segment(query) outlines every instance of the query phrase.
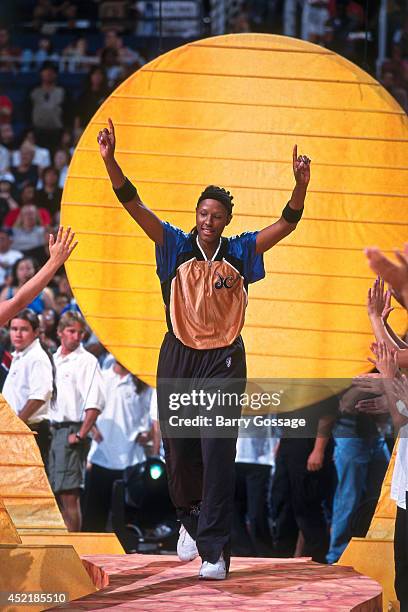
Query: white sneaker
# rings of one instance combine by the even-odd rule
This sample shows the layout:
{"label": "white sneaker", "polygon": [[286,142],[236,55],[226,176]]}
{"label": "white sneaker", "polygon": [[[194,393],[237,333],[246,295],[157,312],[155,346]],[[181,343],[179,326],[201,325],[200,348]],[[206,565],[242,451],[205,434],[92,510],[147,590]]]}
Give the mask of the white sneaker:
{"label": "white sneaker", "polygon": [[177,546],[177,552],[178,556],[181,561],[190,561],[198,557],[198,551],[196,543],[190,535],[182,524],[181,524]]}
{"label": "white sneaker", "polygon": [[209,580],[222,580],[226,578],[227,574],[225,561],[222,554],[219,559],[215,564],[210,563],[206,561],[203,562],[199,572],[199,578]]}

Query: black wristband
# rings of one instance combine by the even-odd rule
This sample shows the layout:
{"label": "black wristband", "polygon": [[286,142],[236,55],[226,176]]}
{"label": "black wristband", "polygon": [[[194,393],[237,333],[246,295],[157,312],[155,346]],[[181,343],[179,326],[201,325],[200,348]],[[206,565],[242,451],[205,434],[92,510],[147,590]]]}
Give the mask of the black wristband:
{"label": "black wristband", "polygon": [[288,202],[282,212],[282,217],[289,223],[298,223],[301,218],[303,213],[304,207],[300,208],[302,209],[296,210],[291,207],[290,208],[289,202]]}
{"label": "black wristband", "polygon": [[137,191],[133,184],[129,180],[126,176],[125,182],[122,186],[116,189],[114,187],[113,190],[118,199],[122,203],[126,203],[130,201],[134,198],[137,193]]}

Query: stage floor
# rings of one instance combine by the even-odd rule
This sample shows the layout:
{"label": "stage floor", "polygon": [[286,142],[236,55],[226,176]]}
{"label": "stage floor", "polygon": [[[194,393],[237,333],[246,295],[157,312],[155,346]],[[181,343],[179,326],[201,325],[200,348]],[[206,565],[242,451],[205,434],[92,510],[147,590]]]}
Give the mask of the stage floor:
{"label": "stage floor", "polygon": [[300,612],[344,611],[363,612],[382,612],[381,588],[379,584],[347,567],[319,565],[307,559],[259,559],[238,557],[232,559],[230,576],[226,581],[199,581],[197,576],[201,560],[185,563],[180,562],[176,556],[131,554],[133,555],[99,555],[82,557],[83,562],[99,591],[57,608],[79,611],[86,610],[112,610],[170,612],[221,610],[235,610],[261,612],[271,611]]}

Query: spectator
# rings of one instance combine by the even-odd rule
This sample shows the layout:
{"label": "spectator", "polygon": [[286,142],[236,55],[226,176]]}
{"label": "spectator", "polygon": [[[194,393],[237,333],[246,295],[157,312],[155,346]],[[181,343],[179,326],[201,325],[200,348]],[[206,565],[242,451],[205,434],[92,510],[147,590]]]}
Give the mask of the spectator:
{"label": "spectator", "polygon": [[14,208],[7,213],[3,223],[7,227],[14,227],[21,213],[21,209],[26,206],[34,206],[36,209],[41,223],[44,227],[48,227],[51,222],[51,217],[48,211],[43,208],[37,208],[36,203],[36,192],[34,184],[27,183],[23,188],[20,195],[19,201],[21,208]]}
{"label": "spectator", "polygon": [[[0,294],[0,301],[3,301],[14,296],[20,287],[21,287],[35,275],[39,268],[38,263],[33,259],[29,257],[24,257],[21,259],[16,261],[13,266],[11,274],[11,285],[3,289]],[[28,305],[28,308],[37,314],[41,313],[46,309],[50,309],[54,308],[54,299],[52,290],[48,287],[45,287],[41,293]]]}
{"label": "spectator", "polygon": [[151,408],[155,391],[132,374],[117,361],[112,367],[102,372],[106,402],[104,411],[98,419],[94,438],[88,458],[91,463],[87,476],[84,521],[84,531],[105,532],[110,509],[113,483],[116,479],[123,477],[123,473],[126,468],[143,462],[146,458],[145,447],[150,440],[152,427]]}
{"label": "spectator", "polygon": [[7,148],[2,145],[0,145],[0,174],[6,173],[9,169],[10,167],[10,154]]}
{"label": "spectator", "polygon": [[1,92],[0,97],[0,124],[10,124],[12,121],[13,108],[13,104],[11,100],[8,96]]}
{"label": "spectator", "polygon": [[[308,425],[308,431],[316,437],[298,438],[282,436],[276,458],[276,465],[271,494],[271,501],[275,526],[275,551],[278,556],[311,556],[314,561],[324,563],[329,544],[329,531],[323,503],[330,498],[333,476],[331,461],[332,447],[330,432],[337,413],[337,398],[330,398],[311,407],[291,412],[291,417],[305,418]],[[298,540],[298,531],[302,537]],[[302,541],[301,551],[298,545]]]}
{"label": "spectator", "polygon": [[318,44],[324,44],[326,37],[326,24],[329,18],[329,0],[305,0],[303,5],[302,20],[302,38],[311,42]]}
{"label": "spectator", "polygon": [[84,484],[86,458],[89,450],[88,433],[94,425],[96,419],[103,408],[104,400],[100,368],[96,358],[85,350],[81,344],[85,328],[85,322],[79,313],[69,312],[62,316],[58,325],[58,335],[62,344],[54,356],[57,386],[57,398],[53,407],[51,428],[52,438],[50,454],[50,483],[59,503],[65,523],[69,531],[81,531],[80,491]]}
{"label": "spectator", "polygon": [[38,206],[43,208],[48,211],[52,218],[53,218],[56,212],[60,210],[61,199],[62,195],[62,189],[58,186],[59,178],[59,174],[55,167],[50,166],[44,169],[42,177],[43,187],[36,194],[36,201]]}
{"label": "spectator", "polygon": [[408,59],[408,14],[404,19],[403,26],[397,30],[394,34],[393,39],[393,43],[401,48],[401,55],[403,60]]}
{"label": "spectator", "polygon": [[[33,129],[28,128],[23,135],[22,144],[23,145],[29,144],[34,150],[34,155],[32,163],[35,165],[37,165],[40,170],[50,165],[51,161],[50,153],[48,148],[43,147],[39,147],[36,143],[35,135]],[[12,156],[12,166],[18,166],[21,161],[21,154],[20,149],[15,151]]]}
{"label": "spectator", "polygon": [[62,149],[68,153],[69,153],[70,158],[73,154],[74,152],[74,138],[73,131],[69,129],[64,129],[61,136],[60,141],[58,145],[58,150]]}
{"label": "spectator", "polygon": [[11,169],[11,173],[14,175],[16,189],[20,192],[22,191],[23,187],[29,183],[36,185],[39,178],[39,171],[38,166],[34,165],[33,162],[35,151],[33,146],[28,143],[23,143],[19,149],[20,155],[19,164]]}
{"label": "spectator", "polygon": [[334,459],[337,476],[337,484],[334,497],[330,541],[330,546],[327,556],[327,563],[334,563],[338,561],[350,540],[352,536],[352,521],[360,505],[368,500],[373,503],[378,499],[390,456],[384,436],[378,432],[384,423],[383,417],[375,417],[359,413],[358,408],[358,401],[367,398],[367,393],[353,386],[344,392],[340,400],[340,414],[333,432],[335,443]]}
{"label": "spectator", "polygon": [[51,39],[47,36],[41,36],[38,40],[38,49],[34,52],[30,49],[24,49],[21,56],[22,62],[21,72],[38,71],[45,61],[55,61],[58,59],[58,55],[54,51]]}
{"label": "spectator", "polygon": [[88,68],[88,63],[83,59],[88,57],[88,45],[86,37],[81,36],[64,48],[62,55],[64,62],[65,70],[72,73],[85,72]]}
{"label": "spectator", "polygon": [[101,65],[105,72],[107,77],[108,85],[110,89],[114,89],[121,80],[124,74],[124,69],[120,62],[118,50],[110,47],[108,47],[102,50],[101,57]]}
{"label": "spectator", "polygon": [[0,230],[0,287],[3,287],[7,278],[11,271],[14,264],[19,260],[23,258],[23,254],[19,251],[11,248],[13,240],[13,232],[11,229],[2,227]]}
{"label": "spectator", "polygon": [[[271,534],[268,519],[268,501],[272,474],[272,470],[275,464],[275,457],[279,441],[272,428],[258,428],[252,425],[252,431],[247,428],[239,431],[237,443],[236,468],[236,479],[233,528],[232,535],[232,555],[266,557],[272,556],[273,547]],[[254,437],[248,437],[249,433],[253,433]]]}
{"label": "spectator", "polygon": [[61,189],[63,189],[65,182],[68,169],[70,161],[70,156],[69,152],[65,149],[60,148],[55,151],[53,158],[53,162],[54,168],[58,171],[59,175],[59,179],[58,184]]}
{"label": "spectator", "polygon": [[20,66],[17,60],[21,57],[21,52],[18,48],[10,46],[10,37],[9,33],[7,29],[1,26],[0,31],[0,71],[12,71],[16,70]]}
{"label": "spectator", "polygon": [[39,323],[37,315],[28,308],[18,313],[10,322],[10,338],[15,350],[9,373],[3,388],[3,396],[22,421],[26,423],[32,431],[37,433],[35,439],[39,447],[44,465],[47,469],[49,448],[49,408],[50,400],[54,399],[54,381],[52,359],[40,344],[39,337]]}
{"label": "spectator", "polygon": [[58,144],[64,126],[70,125],[69,104],[69,96],[67,92],[63,87],[56,84],[57,78],[57,70],[54,64],[50,62],[45,62],[42,67],[40,74],[41,80],[41,84],[33,89],[29,95],[30,121],[33,127],[39,145],[44,146],[51,149],[55,149]]}
{"label": "spectator", "polygon": [[46,240],[46,232],[42,224],[38,209],[32,204],[22,206],[17,220],[13,226],[14,236],[14,244],[17,249],[22,251],[25,256],[31,257],[35,257],[41,266],[47,259],[45,248]]}
{"label": "spectator", "polygon": [[348,13],[347,10],[347,3],[343,0],[339,0],[336,4],[336,13],[327,23],[327,46],[337,53],[351,59],[355,56],[355,50],[354,41],[350,39],[349,34],[353,30],[355,23]]}
{"label": "spectator", "polygon": [[13,210],[18,214],[19,212],[19,208],[18,204],[12,195],[12,183],[7,180],[0,179],[0,225],[5,224],[5,220],[9,213]]}
{"label": "spectator", "polygon": [[58,347],[58,338],[57,333],[58,319],[58,315],[54,309],[46,309],[39,315],[41,332],[40,333],[40,338],[42,342],[48,349],[52,354],[55,353]]}
{"label": "spectator", "polygon": [[10,154],[17,148],[17,145],[13,127],[10,123],[0,124],[0,144],[6,148]]}
{"label": "spectator", "polygon": [[63,293],[60,293],[56,295],[55,300],[55,312],[56,312],[58,316],[60,316],[62,312],[69,308],[70,299],[67,295]]}
{"label": "spectator", "polygon": [[384,87],[395,99],[405,111],[408,114],[408,95],[407,90],[403,87],[397,85],[397,78],[396,80],[395,75],[392,71],[388,70],[383,72],[382,83]]}
{"label": "spectator", "polygon": [[109,91],[106,75],[102,67],[98,66],[92,67],[87,76],[84,90],[78,99],[77,104],[77,114],[75,118],[75,126],[78,128],[85,128],[102,103],[107,98]]}

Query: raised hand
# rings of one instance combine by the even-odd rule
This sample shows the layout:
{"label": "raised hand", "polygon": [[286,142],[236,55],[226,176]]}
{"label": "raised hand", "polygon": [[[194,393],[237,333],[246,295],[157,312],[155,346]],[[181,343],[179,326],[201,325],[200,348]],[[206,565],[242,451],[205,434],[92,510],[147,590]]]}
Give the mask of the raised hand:
{"label": "raised hand", "polygon": [[374,283],[372,288],[369,289],[368,294],[367,307],[369,316],[377,316],[381,318],[385,324],[390,313],[394,309],[391,306],[391,290],[384,292],[384,280],[378,276]]}
{"label": "raised hand", "polygon": [[396,256],[400,263],[400,265],[397,264],[388,259],[378,248],[369,248],[365,249],[365,253],[368,259],[369,264],[372,270],[378,274],[390,284],[393,289],[402,294],[404,305],[407,306],[408,302],[408,244],[405,244],[403,254],[399,251],[395,252]]}
{"label": "raised hand", "polygon": [[371,350],[375,356],[375,360],[369,358],[368,360],[374,365],[384,378],[390,379],[394,378],[399,370],[397,358],[397,352],[394,348],[390,348],[383,342],[371,344]]}
{"label": "raised hand", "polygon": [[109,117],[108,122],[109,126],[109,130],[105,128],[98,133],[97,141],[99,145],[100,153],[104,161],[114,158],[115,147],[116,143],[115,136],[115,129],[112,121]]}
{"label": "raised hand", "polygon": [[297,145],[295,145],[293,149],[293,171],[296,182],[296,184],[302,186],[307,187],[310,180],[310,165],[311,159],[304,155],[298,157],[297,150]]}
{"label": "raised hand", "polygon": [[71,228],[69,226],[64,233],[64,229],[61,225],[58,230],[56,238],[51,233],[49,236],[49,249],[51,262],[57,266],[57,268],[63,265],[76,247],[78,243],[77,241],[73,242],[75,237],[75,233],[71,232]]}

